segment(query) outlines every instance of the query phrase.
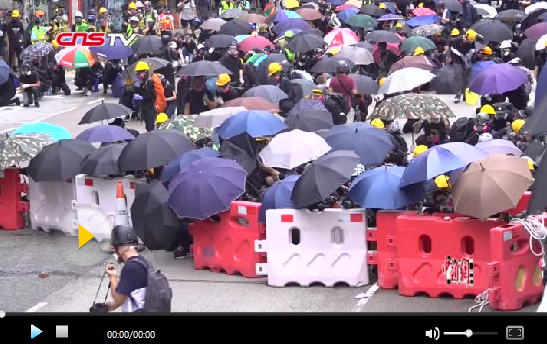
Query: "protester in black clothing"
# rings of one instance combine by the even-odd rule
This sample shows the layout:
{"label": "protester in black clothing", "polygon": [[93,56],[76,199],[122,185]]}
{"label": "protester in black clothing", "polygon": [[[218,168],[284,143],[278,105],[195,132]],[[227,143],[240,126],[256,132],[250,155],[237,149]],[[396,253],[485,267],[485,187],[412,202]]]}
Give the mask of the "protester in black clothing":
{"label": "protester in black clothing", "polygon": [[186,61],[184,62],[188,63],[190,63],[194,60],[194,55],[197,49],[197,45],[194,40],[190,35],[186,35],[183,42],[182,43],[182,47],[183,55]]}
{"label": "protester in black clothing", "polygon": [[35,107],[40,107],[38,102],[39,96],[39,90],[41,85],[40,80],[39,74],[33,70],[31,64],[26,63],[21,66],[21,72],[19,78],[20,85],[20,89],[23,94],[23,106],[27,107],[34,102]]}
{"label": "protester in black clothing", "polygon": [[187,76],[181,76],[177,84],[177,90],[176,88],[177,98],[176,102],[177,104],[177,112],[180,116],[180,114],[184,114],[184,106],[186,102],[187,95],[190,89],[190,82],[191,78]]}
{"label": "protester in black clothing", "polygon": [[177,95],[174,88],[173,84],[171,84],[162,74],[162,85],[164,88],[164,95],[166,99],[167,105],[167,107],[165,111],[164,111],[166,115],[170,118],[172,117],[177,109]]}
{"label": "protester in black clothing", "polygon": [[51,72],[52,80],[51,79],[52,92],[53,94],[57,93],[60,88],[64,93],[65,95],[69,95],[71,94],[71,90],[69,86],[67,85],[65,77],[65,71],[63,67],[61,66],[54,66],[52,69],[52,74]]}
{"label": "protester in black clothing", "polygon": [[184,115],[199,114],[202,112],[210,110],[216,108],[217,104],[214,100],[214,95],[206,89],[204,77],[199,77],[193,77],[192,79],[191,90],[187,94],[184,106]]}
{"label": "protester in black clothing", "polygon": [[230,86],[231,79],[228,74],[220,74],[218,79],[216,83],[217,87],[216,97],[217,103],[223,103],[240,97],[241,93],[234,87]]}
{"label": "protester in black clothing", "polygon": [[15,76],[11,73],[10,73],[6,82],[0,85],[0,107],[4,106],[8,106],[12,104],[20,105],[20,99],[17,97],[15,97],[16,93],[15,80]]}
{"label": "protester in black clothing", "polygon": [[122,61],[117,59],[112,59],[114,60],[109,60],[105,63],[104,70],[102,77],[103,89],[103,95],[106,95],[108,90],[108,86],[113,84],[116,79],[121,72],[122,74]]}
{"label": "protester in black clothing", "polygon": [[20,55],[24,47],[25,40],[24,37],[24,29],[23,24],[19,18],[19,11],[15,10],[12,13],[12,18],[10,22],[6,25],[7,29],[6,29],[8,40],[9,48],[7,61],[10,66],[14,72],[17,72],[17,66],[21,66],[21,60]]}
{"label": "protester in black clothing", "polygon": [[234,82],[239,79],[239,84],[242,85],[244,84],[243,73],[243,64],[240,59],[238,50],[236,45],[232,45],[224,55],[220,58],[219,62],[229,70],[231,71]]}
{"label": "protester in black clothing", "polygon": [[157,114],[155,102],[156,96],[154,83],[149,74],[149,65],[145,62],[141,61],[136,64],[135,71],[139,81],[139,86],[136,90],[136,93],[141,96],[140,107],[141,115],[144,121],[147,132],[153,131]]}
{"label": "protester in black clothing", "polygon": [[450,52],[451,64],[459,68],[455,74],[462,79],[460,79],[462,88],[455,96],[455,103],[459,103],[461,99],[462,94],[464,94],[469,81],[470,67],[470,61],[475,48],[475,42],[478,36],[476,31],[469,29],[464,36],[455,37],[452,41]]}

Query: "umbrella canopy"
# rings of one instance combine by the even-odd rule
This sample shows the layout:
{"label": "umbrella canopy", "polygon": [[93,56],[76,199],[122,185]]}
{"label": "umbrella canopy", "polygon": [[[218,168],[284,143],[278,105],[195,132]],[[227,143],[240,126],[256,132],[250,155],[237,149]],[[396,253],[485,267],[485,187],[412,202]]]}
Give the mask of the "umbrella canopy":
{"label": "umbrella canopy", "polygon": [[343,10],[338,13],[338,18],[341,22],[345,23],[349,18],[359,13],[359,10],[360,9],[352,7],[354,8],[348,8]]}
{"label": "umbrella canopy", "polygon": [[240,107],[228,107],[218,108],[208,111],[204,112],[199,115],[194,123],[196,127],[213,129],[219,126],[228,118],[238,113],[243,111],[247,111],[247,109],[243,107],[239,106]]}
{"label": "umbrella canopy", "polygon": [[268,18],[268,21],[276,23],[286,20],[291,19],[302,19],[301,15],[294,11],[288,10],[282,10],[275,13],[275,14]]}
{"label": "umbrella canopy", "polygon": [[522,151],[514,145],[512,141],[501,139],[496,139],[486,142],[477,142],[476,147],[482,150],[491,155],[496,154],[508,155],[510,154],[519,157],[522,155]]}
{"label": "umbrella canopy", "polygon": [[410,91],[428,83],[435,77],[435,74],[415,67],[410,67],[398,70],[389,75],[378,91],[379,94],[392,94],[400,92]]}
{"label": "umbrella canopy", "polygon": [[219,31],[221,26],[226,23],[226,21],[220,18],[210,18],[201,24],[200,28],[206,30]]}
{"label": "umbrella canopy", "polygon": [[152,58],[148,58],[142,59],[136,62],[131,65],[126,69],[129,74],[134,75],[134,71],[137,64],[138,63],[142,61],[143,62],[147,63],[149,67],[153,70],[157,70],[167,66],[171,64],[170,62],[164,59],[156,57],[150,57]]}
{"label": "umbrella canopy", "polygon": [[521,43],[515,55],[521,59],[524,66],[525,67],[531,70],[535,70],[535,61],[536,57],[535,46],[535,41],[530,39],[524,39]]}
{"label": "umbrella canopy", "polygon": [[6,63],[4,60],[0,60],[0,85],[4,84],[8,81],[10,73],[11,73],[11,69]]}
{"label": "umbrella canopy", "polygon": [[455,116],[451,109],[440,99],[432,95],[418,94],[410,93],[391,97],[378,104],[371,117],[372,118],[380,118],[388,120],[401,119],[421,119],[426,120],[435,119],[439,119],[443,117],[451,118],[455,118]]}
{"label": "umbrella canopy", "polygon": [[208,38],[204,43],[205,47],[212,48],[228,48],[229,46],[237,44],[236,40],[233,36],[224,34],[216,34],[218,35],[213,35]]}
{"label": "umbrella canopy", "polygon": [[535,40],[539,40],[543,35],[547,34],[547,23],[545,22],[541,22],[530,27],[524,31],[526,37]]}
{"label": "umbrella canopy", "polygon": [[92,143],[96,142],[107,143],[117,142],[120,141],[133,140],[135,137],[125,129],[115,125],[99,125],[85,130],[75,138]]}
{"label": "umbrella canopy", "polygon": [[35,182],[50,181],[67,181],[80,173],[80,167],[83,160],[86,156],[93,152],[95,148],[87,142],[73,139],[65,139],[51,144],[43,148],[30,162],[27,170],[29,175]]}
{"label": "umbrella canopy", "polygon": [[198,219],[202,220],[229,209],[232,202],[245,192],[245,185],[247,174],[236,162],[228,159],[223,159],[212,157],[206,157],[193,162],[172,179],[169,186],[169,191],[170,195],[168,203],[173,209],[179,217]]}
{"label": "umbrella canopy", "polygon": [[413,36],[408,38],[400,45],[400,49],[409,54],[413,54],[417,47],[421,47],[425,51],[436,49],[435,43],[429,39],[421,36]]}
{"label": "umbrella canopy", "polygon": [[430,88],[438,94],[455,94],[462,89],[462,81],[458,74],[462,71],[453,65],[446,65],[437,71],[435,78],[432,79],[430,83]]}
{"label": "umbrella canopy", "polygon": [[375,5],[369,4],[365,5],[364,5],[360,8],[360,12],[364,14],[370,15],[370,16],[378,18],[386,14],[386,11],[382,9]]}
{"label": "umbrella canopy", "polygon": [[511,10],[507,10],[499,12],[495,17],[495,19],[504,22],[521,22],[526,16],[525,12],[520,10],[510,9]]}
{"label": "umbrella canopy", "polygon": [[[547,110],[547,98],[543,98],[540,102],[535,104],[533,111],[532,116],[527,118],[523,127],[521,131],[530,135],[541,135],[547,133],[547,116],[544,115]],[[541,74],[544,74],[543,70]],[[541,80],[541,75],[540,76],[540,82]]]}
{"label": "umbrella canopy", "polygon": [[360,158],[360,163],[366,166],[371,165],[381,164],[385,159],[393,147],[390,136],[385,130],[376,128],[367,123],[359,122],[341,125],[337,125],[332,127],[325,139],[328,144],[335,150],[347,150],[354,151]]}
{"label": "umbrella canopy", "polygon": [[250,34],[251,30],[249,26],[249,23],[238,20],[232,20],[221,26],[219,32],[221,34],[233,36]]}
{"label": "umbrella canopy", "polygon": [[278,107],[273,103],[263,98],[257,97],[240,97],[224,103],[223,108],[234,107],[243,107],[250,111],[253,110],[257,110],[268,111],[274,113],[276,113],[280,111]]}
{"label": "umbrella canopy", "polygon": [[127,144],[126,142],[122,143],[110,144],[99,148],[93,151],[82,160],[80,172],[91,176],[98,176],[119,175],[123,174],[119,167],[118,161],[121,153]]}
{"label": "umbrella canopy", "polygon": [[176,130],[170,129],[165,130],[155,130],[140,135],[128,144],[121,153],[119,160],[119,166],[122,171],[132,171],[145,170],[156,167],[162,166],[166,164],[177,156],[183,153],[194,149],[195,147],[191,140],[187,136]]}
{"label": "umbrella canopy", "polygon": [[336,56],[323,56],[321,60],[320,60],[311,68],[311,72],[316,73],[328,73],[335,74],[336,68],[338,61],[342,60],[346,61],[351,70],[355,64],[351,61],[349,59]]}
{"label": "umbrella canopy", "polygon": [[403,17],[403,16],[398,15],[394,14],[388,14],[381,16],[378,20],[378,22],[391,21],[397,21],[405,19]]}
{"label": "umbrella canopy", "polygon": [[[91,47],[90,49],[92,53],[106,58],[110,60],[113,59],[126,59],[134,54],[133,49],[129,46],[125,46],[121,40],[116,40],[112,41],[111,37],[105,36],[105,45],[98,47]],[[113,46],[110,45],[113,44]]]}
{"label": "umbrella canopy", "polygon": [[533,214],[540,214],[544,212],[547,205],[547,195],[544,191],[547,187],[547,179],[545,175],[547,170],[547,159],[542,158],[538,168],[536,172],[536,179],[531,189],[532,193],[526,212],[530,215]]}
{"label": "umbrella canopy", "polygon": [[292,88],[293,86],[301,96],[301,97],[305,97],[313,95],[313,90],[317,88],[318,86],[314,83],[311,81],[304,79],[293,79],[288,81],[290,82]]}
{"label": "umbrella canopy", "polygon": [[312,132],[306,132],[296,129],[291,131],[278,134],[271,141],[259,154],[265,166],[282,168],[287,169],[292,169],[308,162],[313,161],[330,151],[332,149],[323,138]]}
{"label": "umbrella canopy", "polygon": [[354,32],[347,28],[338,28],[334,29],[325,35],[324,40],[328,45],[332,46],[336,46],[356,44],[359,40],[358,36]]}
{"label": "umbrella canopy", "polygon": [[504,64],[497,64],[492,66],[471,78],[469,86],[470,91],[481,95],[488,94],[500,94],[514,90],[528,82],[528,75],[521,69],[510,64],[502,63]]}
{"label": "umbrella canopy", "polygon": [[292,192],[297,181],[300,177],[300,175],[289,175],[284,179],[277,182],[267,190],[263,197],[262,204],[259,215],[259,222],[263,223],[266,222],[266,214],[267,210],[272,209],[295,209],[294,205],[291,199]]}
{"label": "umbrella canopy", "polygon": [[30,123],[19,126],[16,130],[12,132],[12,135],[25,134],[42,134],[49,135],[53,141],[57,141],[67,139],[71,139],[72,137],[68,131],[65,128],[45,122],[38,122],[36,123]]}
{"label": "umbrella canopy", "polygon": [[177,73],[178,75],[193,76],[217,76],[221,74],[232,74],[230,70],[217,61],[212,61],[200,60],[202,61],[193,62],[185,66]]}
{"label": "umbrella canopy", "polygon": [[497,10],[493,7],[487,4],[475,4],[474,7],[478,15],[483,17],[490,18],[495,18],[497,14]]}
{"label": "umbrella canopy", "polygon": [[408,20],[407,20],[405,24],[409,27],[414,28],[426,25],[437,24],[439,24],[441,18],[437,15],[430,15],[428,16],[420,16],[412,18]]}
{"label": "umbrella canopy", "polygon": [[208,128],[203,128],[196,125],[197,118],[200,116],[196,115],[191,115],[187,116],[183,115],[179,115],[181,116],[176,116],[161,124],[158,129],[174,129],[179,131],[183,133],[190,138],[192,142],[196,143],[201,140],[209,138],[212,136],[212,131]]}
{"label": "umbrella canopy", "polygon": [[300,99],[296,105],[289,111],[289,116],[293,116],[297,115],[301,112],[306,110],[317,111],[328,112],[327,108],[326,108],[322,102],[316,99]]}
{"label": "umbrella canopy", "polygon": [[474,63],[471,68],[471,78],[472,78],[481,72],[492,66],[496,65],[496,62],[492,61],[481,61]]}
{"label": "umbrella canopy", "polygon": [[306,169],[295,185],[292,192],[291,198],[296,208],[304,208],[324,200],[327,198],[342,185],[348,181],[353,173],[356,166],[359,162],[359,158],[353,151],[347,151],[341,150],[329,153],[323,156],[318,159]]}
{"label": "umbrella canopy", "polygon": [[488,154],[473,146],[462,142],[451,142],[432,147],[412,160],[405,171],[401,179],[401,187],[432,179],[440,175],[465,167],[472,162],[478,160],[486,158]]}
{"label": "umbrella canopy", "polygon": [[377,94],[379,87],[378,83],[371,78],[367,76],[358,74],[350,74],[350,75],[355,81],[357,89],[359,94],[366,94],[370,95],[373,94]]}
{"label": "umbrella canopy", "polygon": [[220,153],[213,149],[208,147],[197,149],[186,152],[172,160],[167,164],[161,173],[161,180],[163,183],[167,183],[177,175],[182,170],[188,166],[194,161],[198,160],[205,157],[220,157]]}
{"label": "umbrella canopy", "polygon": [[134,53],[139,54],[155,54],[163,48],[163,44],[161,41],[161,37],[157,35],[146,35],[142,36],[139,36],[135,42],[132,47]]}
{"label": "umbrella canopy", "polygon": [[540,9],[532,13],[528,14],[527,14],[521,23],[521,29],[524,30],[533,25],[539,22],[543,21],[543,19],[542,19],[547,11],[547,9]]}
{"label": "umbrella canopy", "polygon": [[505,40],[512,40],[513,34],[511,28],[505,24],[497,20],[489,19],[484,19],[472,25],[471,29],[475,30],[479,34],[483,36],[486,41],[493,42],[501,42]]}
{"label": "umbrella canopy", "polygon": [[169,197],[169,191],[159,182],[152,182],[154,183],[138,185],[135,192],[135,199],[130,209],[133,228],[137,235],[148,249],[153,250],[169,250],[174,248],[177,244],[177,232],[183,230],[183,223],[179,221],[176,215],[173,211],[167,204]]}
{"label": "umbrella canopy", "polygon": [[410,36],[422,36],[426,37],[429,36],[433,36],[437,34],[442,32],[444,29],[442,25],[436,24],[428,24],[430,25],[426,25],[420,26],[415,28],[410,31]]}
{"label": "umbrella canopy", "polygon": [[461,175],[451,190],[456,213],[472,216],[480,219],[484,219],[496,214],[516,207],[523,193],[532,185],[534,181],[526,160],[521,158],[501,155],[491,155],[485,159],[471,163]]}
{"label": "umbrella canopy", "polygon": [[463,13],[463,7],[461,3],[457,0],[443,0],[438,2],[440,3],[438,4],[444,4],[446,8],[447,9],[452,12]]}
{"label": "umbrella canopy", "polygon": [[370,31],[374,29],[377,25],[378,22],[372,17],[368,15],[361,14],[361,15],[357,14],[352,16],[347,19],[345,23],[349,26],[356,28],[360,28],[366,31]]}
{"label": "umbrella canopy", "polygon": [[282,130],[287,128],[287,125],[277,117],[268,111],[258,110],[241,112],[229,118],[223,123],[220,126],[217,131],[219,136],[224,139],[230,138],[242,133],[247,133],[253,137],[262,137],[273,136]]}
{"label": "umbrella canopy", "polygon": [[52,139],[49,135],[33,133],[35,134],[30,134],[6,135],[0,142],[0,170],[3,170],[13,166],[18,166],[22,163],[30,160],[36,156],[44,147],[53,143]]}
{"label": "umbrella canopy", "polygon": [[274,46],[272,42],[271,42],[267,39],[261,36],[251,36],[249,37],[244,39],[239,45],[239,49],[242,51],[246,53],[252,50],[257,49],[264,49],[267,47],[273,48]]}
{"label": "umbrella canopy", "polygon": [[51,43],[43,42],[38,42],[25,48],[21,53],[21,58],[25,61],[33,61],[37,58],[43,57],[48,55],[53,49]]}
{"label": "umbrella canopy", "polygon": [[93,57],[91,52],[88,48],[80,46],[71,47],[65,48],[58,52],[55,56],[57,63],[61,66],[75,69],[91,67],[95,64],[95,60]]}
{"label": "umbrella canopy", "polygon": [[261,86],[256,86],[246,91],[243,96],[246,97],[260,97],[270,101],[278,106],[280,100],[288,98],[287,94],[277,87],[272,85],[259,85]]}
{"label": "umbrella canopy", "polygon": [[395,33],[390,31],[382,30],[377,30],[375,31],[369,32],[365,38],[370,41],[376,43],[382,42],[389,43],[401,43],[402,39]]}
{"label": "umbrella canopy", "polygon": [[325,107],[325,110],[300,110],[290,113],[288,117],[285,119],[285,123],[291,130],[298,129],[307,132],[314,132],[318,130],[325,129],[330,129],[334,125],[333,122],[332,116]]}
{"label": "umbrella canopy", "polygon": [[124,105],[112,103],[107,103],[103,102],[86,112],[78,124],[80,125],[84,124],[88,124],[105,120],[108,120],[121,117],[129,116],[132,114],[132,110]]}
{"label": "umbrella canopy", "polygon": [[[346,46],[339,48],[332,48],[335,49],[340,49],[340,50],[336,57],[348,59],[356,65],[368,65],[374,63],[374,59],[370,51],[366,49],[355,46]],[[328,49],[331,50],[333,49]]]}
{"label": "umbrella canopy", "polygon": [[527,7],[526,6],[525,12],[526,14],[530,14],[533,12],[543,9],[547,9],[547,2],[543,1],[539,2],[537,2]]}
{"label": "umbrella canopy", "polygon": [[279,35],[287,31],[289,31],[293,29],[308,30],[312,29],[311,25],[302,19],[288,19],[283,21],[276,24],[273,28],[274,31]]}
{"label": "umbrella canopy", "polygon": [[422,184],[416,184],[403,188],[399,188],[400,181],[405,169],[404,167],[395,167],[382,166],[366,171],[358,176],[353,182],[347,196],[364,208],[381,209],[387,209],[392,210],[397,209],[401,209],[418,202],[425,198],[424,188]]}
{"label": "umbrella canopy", "polygon": [[324,17],[322,13],[315,9],[307,8],[301,8],[296,11],[304,20],[308,21],[312,21],[322,19]]}
{"label": "umbrella canopy", "polygon": [[322,47],[326,44],[322,37],[312,34],[305,34],[303,35],[299,35],[293,38],[287,45],[289,49],[295,53],[304,53]]}
{"label": "umbrella canopy", "polygon": [[268,19],[264,16],[259,14],[253,13],[247,13],[238,18],[240,20],[243,22],[258,24],[265,24],[267,20]]}
{"label": "umbrella canopy", "polygon": [[335,8],[335,12],[339,12],[343,11],[347,9],[358,9],[358,6],[357,6],[353,4],[346,4],[348,3],[340,5]]}
{"label": "umbrella canopy", "polygon": [[221,158],[230,159],[236,161],[240,167],[241,167],[250,175],[258,166],[258,161],[257,157],[258,151],[256,140],[247,133],[243,133],[234,136],[228,139],[223,140],[220,146],[219,152]]}
{"label": "umbrella canopy", "polygon": [[429,8],[424,7],[422,8],[415,8],[412,12],[413,15],[416,16],[432,16],[437,15],[437,12],[436,12]]}
{"label": "umbrella canopy", "polygon": [[225,11],[221,16],[221,18],[226,19],[232,19],[240,17],[248,13],[240,9],[233,8]]}
{"label": "umbrella canopy", "polygon": [[406,56],[401,59],[392,65],[391,70],[390,68],[390,73],[406,68],[411,68],[409,67],[418,68],[424,70],[429,71],[433,70],[433,66],[429,59],[421,54],[417,56]]}

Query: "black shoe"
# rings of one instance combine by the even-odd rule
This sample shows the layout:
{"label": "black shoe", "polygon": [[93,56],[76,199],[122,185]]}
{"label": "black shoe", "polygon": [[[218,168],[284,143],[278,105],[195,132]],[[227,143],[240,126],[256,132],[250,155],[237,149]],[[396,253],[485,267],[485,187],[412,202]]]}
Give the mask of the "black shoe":
{"label": "black shoe", "polygon": [[77,86],[76,91],[82,91],[83,89],[83,87],[78,87]]}
{"label": "black shoe", "polygon": [[21,104],[21,102],[19,98],[19,97],[16,97],[14,100],[15,104],[18,106],[22,105]]}
{"label": "black shoe", "polygon": [[178,247],[174,252],[174,259],[184,259],[190,257],[190,255],[188,251],[182,247]]}
{"label": "black shoe", "polygon": [[39,103],[40,102],[36,101],[35,100],[34,105],[37,109],[38,108],[40,107]]}
{"label": "black shoe", "polygon": [[29,104],[28,103],[24,103],[23,106],[24,107],[29,107]]}

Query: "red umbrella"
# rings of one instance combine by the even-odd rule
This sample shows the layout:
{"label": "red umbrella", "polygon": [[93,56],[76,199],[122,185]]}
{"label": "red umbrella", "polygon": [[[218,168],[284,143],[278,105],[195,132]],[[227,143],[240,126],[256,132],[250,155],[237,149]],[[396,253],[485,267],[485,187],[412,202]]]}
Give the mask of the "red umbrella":
{"label": "red umbrella", "polygon": [[[391,51],[398,56],[403,52],[399,49],[399,47],[401,43],[387,43],[387,49]],[[378,63],[380,59],[380,53],[378,49],[378,45],[377,42],[374,46],[373,51],[373,57],[375,62]],[[404,37],[400,35],[399,35],[398,36],[403,42],[404,38]]]}
{"label": "red umbrella", "polygon": [[340,5],[335,8],[335,12],[339,12],[346,9],[353,8],[358,8],[358,7],[352,4],[342,4],[344,5]]}
{"label": "red umbrella", "polygon": [[437,15],[437,12],[434,11],[428,8],[424,8],[426,7],[422,8],[417,8],[412,11],[412,13],[416,16],[426,16]]}
{"label": "red umbrella", "polygon": [[261,49],[263,49],[268,46],[272,48],[274,47],[273,43],[267,39],[261,36],[252,36],[244,39],[239,45],[239,49],[244,52],[246,53],[256,48]]}

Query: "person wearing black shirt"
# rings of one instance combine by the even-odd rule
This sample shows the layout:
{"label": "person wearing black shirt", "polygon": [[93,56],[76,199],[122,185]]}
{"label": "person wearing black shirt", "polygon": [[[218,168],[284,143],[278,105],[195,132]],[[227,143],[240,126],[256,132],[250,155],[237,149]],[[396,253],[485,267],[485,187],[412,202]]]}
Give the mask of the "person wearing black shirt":
{"label": "person wearing black shirt", "polygon": [[145,125],[147,132],[151,132],[154,128],[156,118],[157,114],[155,102],[156,96],[153,79],[149,75],[149,67],[147,63],[143,61],[139,61],[134,69],[139,81],[139,86],[136,90],[136,93],[142,97],[141,106],[140,106],[142,118],[144,119]]}
{"label": "person wearing black shirt", "polygon": [[186,35],[184,40],[181,45],[182,46],[183,54],[184,58],[185,56],[186,63],[191,63],[193,60],[196,49],[197,51],[197,46],[195,42],[191,36],[190,35]]}
{"label": "person wearing black shirt", "polygon": [[242,85],[244,84],[243,73],[243,64],[240,58],[238,53],[237,46],[232,45],[224,55],[220,58],[219,62],[229,70],[230,70],[233,79],[237,80],[239,76],[239,84]]}
{"label": "person wearing black shirt", "polygon": [[20,55],[24,47],[24,29],[23,24],[19,18],[19,11],[15,10],[12,13],[12,18],[10,22],[6,25],[7,29],[6,29],[8,40],[8,63],[14,72],[17,72],[17,66],[21,66],[21,60]]}
{"label": "person wearing black shirt", "polygon": [[166,99],[167,105],[167,107],[165,111],[164,111],[166,115],[170,118],[173,116],[177,108],[177,95],[174,88],[173,84],[171,84],[162,74],[162,85],[164,88],[164,95]]}
{"label": "person wearing black shirt", "polygon": [[230,86],[231,77],[227,74],[220,74],[218,79],[216,83],[217,89],[216,96],[217,94],[217,99],[220,98],[220,102],[223,103],[240,97],[240,92],[235,88]]}
{"label": "person wearing black shirt", "polygon": [[122,73],[122,65],[121,60],[117,59],[109,60],[105,63],[104,71],[102,76],[103,86],[103,95],[106,95],[108,90],[108,86],[113,84],[119,73]]}
{"label": "person wearing black shirt", "polygon": [[35,107],[40,107],[38,102],[40,85],[41,86],[39,74],[34,71],[30,65],[25,63],[21,68],[21,72],[19,78],[20,85],[20,89],[23,94],[23,106],[27,107],[34,101]]}
{"label": "person wearing black shirt", "polygon": [[20,99],[17,97],[15,97],[16,93],[15,80],[15,76],[11,73],[10,73],[6,82],[0,85],[0,107],[4,106],[8,106],[12,104],[20,105]]}
{"label": "person wearing black shirt", "polygon": [[214,100],[214,95],[206,89],[204,77],[200,76],[192,78],[190,91],[187,93],[184,105],[184,115],[200,114],[200,113],[216,108],[217,104]]}
{"label": "person wearing black shirt", "polygon": [[452,41],[450,52],[451,64],[458,67],[457,76],[462,78],[461,83],[463,88],[455,95],[455,103],[459,103],[462,95],[464,94],[469,80],[470,64],[470,60],[475,48],[475,42],[477,38],[477,33],[473,30],[469,29],[464,36],[455,37]]}

